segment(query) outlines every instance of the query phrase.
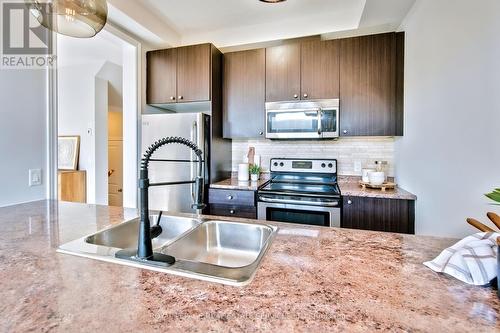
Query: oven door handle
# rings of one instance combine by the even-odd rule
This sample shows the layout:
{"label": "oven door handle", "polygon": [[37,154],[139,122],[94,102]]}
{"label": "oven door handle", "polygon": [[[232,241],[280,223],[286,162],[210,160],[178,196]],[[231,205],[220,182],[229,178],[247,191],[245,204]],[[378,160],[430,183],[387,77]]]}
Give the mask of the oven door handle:
{"label": "oven door handle", "polygon": [[296,200],[280,199],[276,199],[264,197],[260,196],[259,199],[260,200],[264,202],[274,203],[291,204],[308,205],[319,206],[330,207],[334,207],[338,206],[338,202],[320,202],[306,201]]}

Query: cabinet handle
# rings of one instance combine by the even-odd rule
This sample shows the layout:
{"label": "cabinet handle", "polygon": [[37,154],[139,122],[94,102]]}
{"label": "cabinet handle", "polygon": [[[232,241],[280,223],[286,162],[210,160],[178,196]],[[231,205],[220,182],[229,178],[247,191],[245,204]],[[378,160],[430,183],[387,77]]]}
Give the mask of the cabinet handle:
{"label": "cabinet handle", "polygon": [[308,96],[308,94],[306,93],[302,95],[304,96],[302,97],[307,98]]}
{"label": "cabinet handle", "polygon": [[346,202],[350,205],[353,203],[351,202],[353,201],[349,200]]}
{"label": "cabinet handle", "polygon": [[343,134],[347,134],[348,132],[348,130],[343,130]]}
{"label": "cabinet handle", "polygon": [[233,196],[232,195],[228,195],[227,198],[227,200],[232,200],[233,198]]}
{"label": "cabinet handle", "polygon": [[263,131],[260,131],[259,134],[260,135],[262,136],[263,135]]}
{"label": "cabinet handle", "polygon": [[182,97],[184,96],[180,95],[179,94],[178,99],[182,100],[184,98]]}
{"label": "cabinet handle", "polygon": [[235,212],[232,208],[229,212],[231,214],[235,214]]}
{"label": "cabinet handle", "polygon": [[170,99],[171,100],[175,100],[175,96],[171,96]]}
{"label": "cabinet handle", "polygon": [[294,94],[293,96],[296,100],[298,98],[298,94]]}

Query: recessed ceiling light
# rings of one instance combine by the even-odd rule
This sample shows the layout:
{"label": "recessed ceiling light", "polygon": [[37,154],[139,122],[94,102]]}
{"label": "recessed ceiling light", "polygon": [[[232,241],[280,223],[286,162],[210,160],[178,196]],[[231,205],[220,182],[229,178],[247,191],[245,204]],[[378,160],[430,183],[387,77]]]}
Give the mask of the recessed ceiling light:
{"label": "recessed ceiling light", "polygon": [[259,1],[267,3],[277,3],[287,1],[285,0],[259,0]]}

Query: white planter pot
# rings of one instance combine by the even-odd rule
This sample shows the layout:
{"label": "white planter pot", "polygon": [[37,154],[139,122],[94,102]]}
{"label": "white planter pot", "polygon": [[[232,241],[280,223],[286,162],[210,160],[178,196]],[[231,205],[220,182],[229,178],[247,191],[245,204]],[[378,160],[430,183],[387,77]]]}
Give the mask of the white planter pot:
{"label": "white planter pot", "polygon": [[255,182],[259,180],[259,175],[257,174],[251,174],[251,181],[254,181]]}

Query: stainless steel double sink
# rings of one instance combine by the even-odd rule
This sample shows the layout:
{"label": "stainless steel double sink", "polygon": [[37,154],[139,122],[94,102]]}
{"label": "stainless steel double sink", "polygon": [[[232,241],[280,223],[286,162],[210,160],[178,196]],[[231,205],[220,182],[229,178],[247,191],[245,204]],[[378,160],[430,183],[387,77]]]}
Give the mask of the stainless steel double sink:
{"label": "stainless steel double sink", "polygon": [[[89,258],[168,273],[220,283],[239,286],[245,285],[251,282],[262,259],[269,247],[277,231],[277,227],[269,225],[255,224],[227,221],[178,217],[163,215],[159,221],[163,231],[159,236],[153,239],[153,247],[155,251],[167,254],[176,258],[176,262],[171,266],[165,268],[146,265],[136,262],[115,258],[115,253],[122,249],[137,247],[139,222],[138,218],[113,226],[93,234],[64,244],[59,247],[58,252],[81,256]],[[152,215],[150,221],[157,221],[158,216]]]}

